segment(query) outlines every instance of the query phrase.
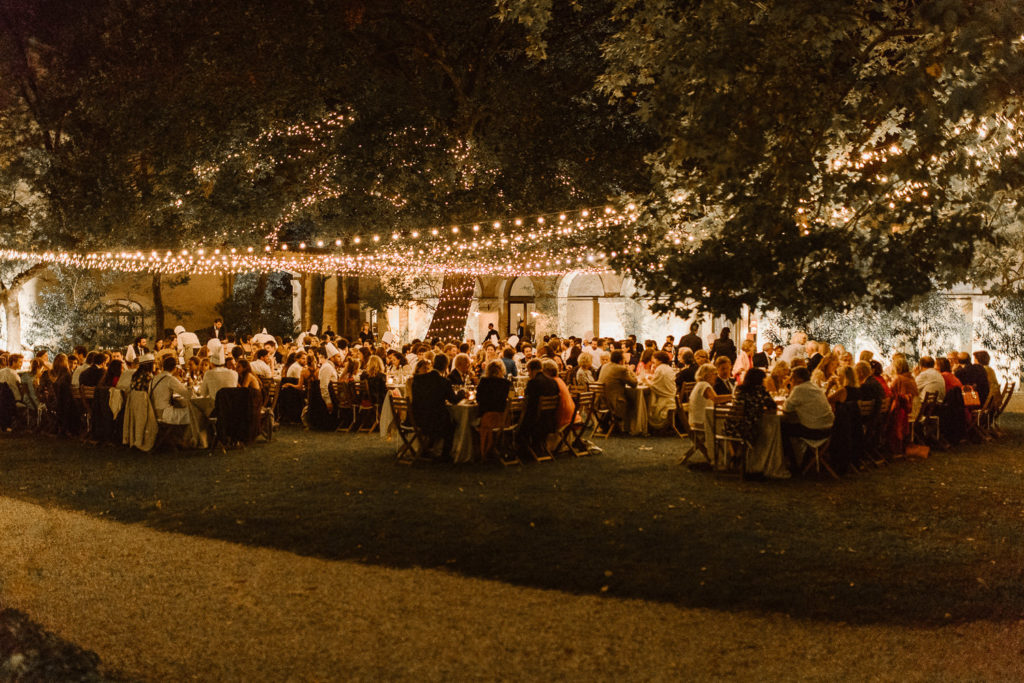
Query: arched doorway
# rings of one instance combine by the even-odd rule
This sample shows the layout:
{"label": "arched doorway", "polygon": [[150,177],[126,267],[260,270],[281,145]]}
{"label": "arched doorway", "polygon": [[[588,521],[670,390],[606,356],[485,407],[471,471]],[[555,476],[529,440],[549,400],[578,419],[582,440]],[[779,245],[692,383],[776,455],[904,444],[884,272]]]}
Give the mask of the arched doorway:
{"label": "arched doorway", "polygon": [[503,331],[505,335],[515,334],[521,322],[528,331],[532,326],[535,309],[535,289],[532,280],[528,277],[518,277],[510,283],[506,299],[507,303],[506,320],[507,329]]}

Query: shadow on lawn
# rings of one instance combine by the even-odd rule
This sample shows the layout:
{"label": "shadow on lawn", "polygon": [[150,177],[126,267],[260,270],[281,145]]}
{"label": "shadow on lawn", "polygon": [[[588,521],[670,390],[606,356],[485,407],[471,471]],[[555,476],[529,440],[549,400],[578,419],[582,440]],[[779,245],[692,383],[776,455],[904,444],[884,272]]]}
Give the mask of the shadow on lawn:
{"label": "shadow on lawn", "polygon": [[681,442],[665,439],[609,441],[608,455],[580,460],[565,460],[506,471],[478,466],[406,468],[390,464],[391,445],[369,436],[304,433],[286,428],[275,443],[217,456],[182,454],[142,455],[51,440],[9,439],[0,442],[0,493],[177,532],[321,557],[397,567],[427,567],[527,586],[668,602],[689,607],[786,613],[797,617],[856,623],[936,624],[967,620],[1017,620],[1024,612],[1020,439],[1012,437],[994,445],[963,448],[922,463],[905,463],[839,483],[812,481],[753,484],[691,472],[674,464]]}

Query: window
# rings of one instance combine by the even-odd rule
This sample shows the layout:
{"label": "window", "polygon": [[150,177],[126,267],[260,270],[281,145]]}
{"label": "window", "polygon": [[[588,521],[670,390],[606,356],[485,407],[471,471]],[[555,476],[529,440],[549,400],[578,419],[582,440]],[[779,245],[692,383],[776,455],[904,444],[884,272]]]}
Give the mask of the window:
{"label": "window", "polygon": [[120,299],[108,305],[102,313],[103,325],[101,336],[101,342],[111,346],[130,343],[137,337],[145,335],[145,316],[141,304],[127,299]]}

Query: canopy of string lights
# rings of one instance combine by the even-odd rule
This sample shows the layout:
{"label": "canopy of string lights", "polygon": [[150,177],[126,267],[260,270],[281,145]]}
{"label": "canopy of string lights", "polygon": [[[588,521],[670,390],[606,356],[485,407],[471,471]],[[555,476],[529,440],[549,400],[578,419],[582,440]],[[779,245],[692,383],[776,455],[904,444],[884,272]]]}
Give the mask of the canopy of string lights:
{"label": "canopy of string lights", "polygon": [[610,206],[500,220],[399,231],[381,231],[319,237],[308,242],[222,245],[195,244],[174,249],[127,250],[95,252],[0,250],[0,260],[31,261],[81,268],[131,273],[206,274],[289,271],[326,275],[381,275],[403,273],[521,276],[557,275],[580,270],[605,271],[607,258],[616,256],[598,248],[613,231],[620,233],[637,219],[637,208],[631,203],[621,209]]}

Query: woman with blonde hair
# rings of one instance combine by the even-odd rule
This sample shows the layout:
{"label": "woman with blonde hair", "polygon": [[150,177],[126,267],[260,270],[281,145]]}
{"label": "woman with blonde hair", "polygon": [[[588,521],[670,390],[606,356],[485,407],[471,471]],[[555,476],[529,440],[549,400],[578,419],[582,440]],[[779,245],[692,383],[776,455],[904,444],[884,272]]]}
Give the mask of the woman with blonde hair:
{"label": "woman with blonde hair", "polygon": [[494,430],[504,426],[506,407],[511,384],[505,377],[505,365],[499,360],[493,360],[485,366],[483,375],[478,384],[476,392],[476,399],[480,416],[478,431],[480,439],[480,451],[482,460],[487,458],[494,442]]}
{"label": "woman with blonde hair", "polygon": [[592,369],[593,363],[593,358],[591,354],[585,353],[581,353],[578,359],[578,365],[574,380],[574,385],[585,389],[595,380]]}
{"label": "woman with blonde hair", "polygon": [[785,360],[778,360],[770,373],[765,379],[765,389],[773,396],[779,396],[788,394],[789,386],[790,366]]}

